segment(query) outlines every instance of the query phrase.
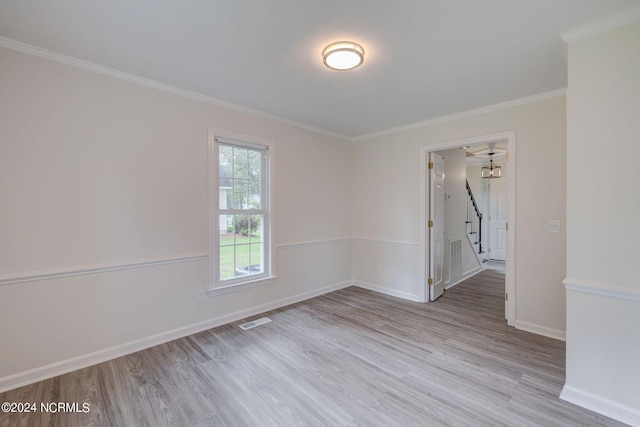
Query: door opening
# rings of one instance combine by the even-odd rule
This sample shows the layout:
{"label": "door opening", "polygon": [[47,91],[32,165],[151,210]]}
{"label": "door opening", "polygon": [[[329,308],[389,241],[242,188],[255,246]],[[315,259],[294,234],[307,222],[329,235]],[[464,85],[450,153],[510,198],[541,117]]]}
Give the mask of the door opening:
{"label": "door opening", "polygon": [[[481,180],[486,187],[486,207],[487,217],[495,218],[494,221],[485,221],[483,232],[488,236],[487,243],[494,253],[488,253],[483,257],[487,261],[491,258],[504,260],[505,268],[505,317],[509,325],[514,326],[516,293],[515,270],[515,131],[500,133],[444,142],[423,147],[424,175],[424,233],[425,301],[435,301],[444,291],[444,281],[442,277],[442,263],[441,259],[447,236],[442,236],[440,231],[436,226],[442,227],[446,218],[437,215],[446,201],[442,181],[438,182],[435,170],[437,159],[436,152],[461,147],[473,153],[493,152],[500,147],[504,154],[503,179],[480,179],[480,169],[474,179]],[[491,209],[489,202],[492,196],[496,205]],[[495,238],[495,242],[488,241]]]}

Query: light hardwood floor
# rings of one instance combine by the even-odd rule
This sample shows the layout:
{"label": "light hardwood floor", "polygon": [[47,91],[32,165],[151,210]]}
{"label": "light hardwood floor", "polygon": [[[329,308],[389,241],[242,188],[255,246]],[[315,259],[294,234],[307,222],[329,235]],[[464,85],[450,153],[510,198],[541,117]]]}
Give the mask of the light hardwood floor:
{"label": "light hardwood floor", "polygon": [[376,426],[483,426],[612,426],[620,424],[558,399],[564,380],[565,343],[507,327],[504,318],[504,274],[487,270],[447,291],[437,302],[428,304],[413,303],[352,287],[263,314],[273,319],[271,323],[243,332],[236,322],[42,382],[0,394],[0,402],[67,402],[90,403],[89,413],[42,414],[0,414],[1,426],[244,426],[338,426],[349,425]]}

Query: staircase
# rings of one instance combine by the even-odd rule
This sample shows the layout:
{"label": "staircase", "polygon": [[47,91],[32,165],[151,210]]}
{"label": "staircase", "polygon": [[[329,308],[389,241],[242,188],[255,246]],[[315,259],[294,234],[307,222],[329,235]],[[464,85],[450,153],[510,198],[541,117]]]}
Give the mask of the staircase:
{"label": "staircase", "polygon": [[481,213],[468,181],[466,181],[467,197],[467,211],[466,220],[468,237],[474,248],[479,261],[480,263],[485,262],[480,255],[484,254],[482,236],[482,224],[483,214]]}

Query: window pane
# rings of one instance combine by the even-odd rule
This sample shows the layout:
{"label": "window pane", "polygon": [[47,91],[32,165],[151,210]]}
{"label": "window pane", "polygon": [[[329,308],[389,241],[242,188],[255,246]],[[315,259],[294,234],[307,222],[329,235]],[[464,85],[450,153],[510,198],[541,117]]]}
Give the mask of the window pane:
{"label": "window pane", "polygon": [[239,237],[245,237],[246,242],[248,242],[250,234],[255,230],[259,229],[260,225],[260,216],[254,215],[237,215],[235,224],[236,238],[237,241]]}
{"label": "window pane", "polygon": [[218,226],[220,237],[227,237],[233,235],[233,216],[231,215],[220,214],[219,217]]}
{"label": "window pane", "polygon": [[259,274],[264,271],[263,250],[263,243],[257,243],[255,244],[250,244],[250,254],[251,270],[251,274]]}
{"label": "window pane", "polygon": [[[237,276],[248,275],[250,270],[249,267],[250,266],[249,259],[249,246],[246,244],[237,244],[235,248],[235,271],[234,275]],[[246,237],[240,240],[243,240],[246,242]]]}
{"label": "window pane", "polygon": [[250,274],[259,274],[263,272],[263,258],[261,237],[263,220],[263,215],[251,215],[249,218],[249,232],[248,236],[250,263]]}
{"label": "window pane", "polygon": [[262,233],[263,215],[252,215],[251,218],[250,224],[249,243],[262,243]]}
{"label": "window pane", "polygon": [[248,179],[248,166],[247,162],[248,150],[243,148],[233,147],[233,171],[234,169],[233,178]]}
{"label": "window pane", "polygon": [[264,271],[262,233],[262,215],[237,215],[235,218],[235,234],[232,241],[235,243],[235,250],[234,255],[235,265],[233,274],[236,278],[238,276],[260,274]]}
{"label": "window pane", "polygon": [[[219,251],[219,263],[220,279],[223,280],[235,277],[234,276],[234,267],[235,251],[234,247],[235,241],[235,237],[233,231],[233,215],[219,215],[219,222],[220,226],[219,237],[220,242]],[[226,225],[223,231],[222,227],[223,221]],[[230,228],[231,232],[226,231]]]}
{"label": "window pane", "polygon": [[234,199],[233,188],[231,188],[225,190],[224,195],[226,198],[226,203],[221,200],[220,201],[220,208],[224,209],[226,208],[230,208],[230,209],[234,208]]}
{"label": "window pane", "polygon": [[261,180],[261,173],[262,163],[261,159],[262,157],[262,153],[258,151],[250,150],[248,152],[248,178],[252,180]]}
{"label": "window pane", "polygon": [[219,165],[218,169],[219,179],[219,186],[222,188],[227,188],[232,187],[231,177],[233,176],[233,148],[228,146],[221,145],[219,148]]}
{"label": "window pane", "polygon": [[[232,284],[243,283],[243,277],[264,274],[267,268],[265,261],[269,257],[264,253],[267,236],[264,231],[266,214],[265,207],[267,194],[263,194],[265,187],[264,178],[266,159],[266,152],[262,149],[226,142],[218,144],[218,190],[217,208],[225,211],[218,211],[218,244],[219,259],[213,263],[220,268],[215,276],[221,281],[228,281]],[[243,215],[241,211],[253,210],[252,215]]]}
{"label": "window pane", "polygon": [[248,206],[253,209],[261,209],[261,201],[260,188],[261,184],[260,181],[248,181]]}
{"label": "window pane", "polygon": [[234,192],[233,209],[245,209],[249,208],[248,203],[248,182],[245,180],[234,179]]}

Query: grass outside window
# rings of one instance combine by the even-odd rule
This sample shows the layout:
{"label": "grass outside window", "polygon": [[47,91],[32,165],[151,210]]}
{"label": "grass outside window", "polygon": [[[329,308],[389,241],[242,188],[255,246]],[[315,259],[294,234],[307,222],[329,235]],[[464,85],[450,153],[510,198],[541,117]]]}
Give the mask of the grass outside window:
{"label": "grass outside window", "polygon": [[220,249],[219,253],[220,263],[220,278],[223,280],[233,278],[237,276],[235,269],[257,264],[261,263],[263,244],[261,240],[261,236],[256,234],[250,236],[239,234],[228,233],[220,236]]}

